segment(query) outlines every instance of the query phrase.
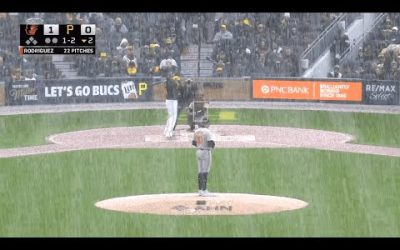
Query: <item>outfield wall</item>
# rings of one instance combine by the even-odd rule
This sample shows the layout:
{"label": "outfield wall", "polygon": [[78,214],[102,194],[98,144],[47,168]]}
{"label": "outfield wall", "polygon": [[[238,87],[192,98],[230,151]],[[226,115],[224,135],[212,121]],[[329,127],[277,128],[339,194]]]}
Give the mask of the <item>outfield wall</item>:
{"label": "outfield wall", "polygon": [[314,101],[330,101],[349,102],[362,103],[362,81],[348,81],[342,80],[338,81],[325,79],[321,80],[317,79],[253,79],[252,86],[252,99],[271,100],[291,100]]}
{"label": "outfield wall", "polygon": [[393,105],[400,105],[399,85],[400,85],[398,81],[363,81],[363,103],[368,104]]}
{"label": "outfield wall", "polygon": [[153,94],[150,86],[153,81],[153,78],[97,78],[95,79],[69,79],[53,80],[31,81],[17,81],[11,84],[7,84],[6,91],[6,105],[54,104],[79,103],[99,103],[122,102],[145,101],[151,101]]}
{"label": "outfield wall", "polygon": [[[294,101],[323,102],[382,105],[400,105],[399,81],[387,81],[352,79],[340,79],[324,78],[320,79],[288,78],[219,78],[212,77],[206,78],[199,78],[193,77],[193,81],[204,93],[207,99],[213,101]],[[166,94],[164,79],[159,77],[152,78],[146,77],[136,77],[132,78],[107,78],[73,79],[30,81],[16,81],[5,86],[5,105],[56,104],[81,103],[95,103],[164,101]],[[0,84],[0,106],[2,93]]]}

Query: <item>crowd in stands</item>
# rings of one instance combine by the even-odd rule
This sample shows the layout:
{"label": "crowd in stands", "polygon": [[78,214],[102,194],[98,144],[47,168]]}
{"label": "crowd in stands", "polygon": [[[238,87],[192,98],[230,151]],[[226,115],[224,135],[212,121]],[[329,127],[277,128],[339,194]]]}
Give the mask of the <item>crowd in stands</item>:
{"label": "crowd in stands", "polygon": [[105,14],[95,13],[85,19],[97,25],[96,37],[97,57],[78,56],[74,58],[79,75],[86,76],[113,76],[142,75],[149,76],[160,75],[159,63],[171,53],[180,68],[180,56],[186,53],[189,45],[214,44],[214,49],[210,59],[214,66],[213,72],[215,76],[248,76],[256,74],[270,76],[298,76],[298,62],[300,54],[335,17],[335,14],[327,13],[227,13],[109,13]]}
{"label": "crowd in stands", "polygon": [[35,78],[48,79],[55,79],[63,77],[60,71],[55,68],[50,56],[25,55],[21,57],[18,53],[19,32],[19,24],[27,23],[76,24],[83,24],[87,23],[96,24],[96,56],[81,55],[67,56],[63,57],[73,62],[79,76],[86,77],[96,77],[103,76],[108,77],[140,75],[149,76],[160,75],[159,63],[169,55],[176,60],[179,68],[181,55],[187,53],[189,45],[214,44],[214,49],[210,59],[214,62],[214,76],[246,76],[256,74],[270,76],[298,76],[298,58],[301,53],[336,16],[331,13],[177,13],[66,13],[62,14],[56,13],[2,13],[0,17],[1,39],[0,62],[2,66],[1,77],[8,80],[29,79]]}
{"label": "crowd in stands", "polygon": [[[160,63],[163,59],[172,58],[176,61],[179,69],[181,65],[181,56],[187,54],[190,45],[213,44],[213,51],[208,59],[213,63],[213,76],[236,77],[258,75],[273,77],[299,77],[299,56],[336,17],[339,13],[62,13],[0,13],[0,80],[10,81],[22,79],[56,79],[64,77],[54,64],[51,56],[26,55],[22,56],[18,54],[19,36],[19,25],[25,23],[96,24],[96,56],[84,55],[64,56],[64,60],[70,60],[80,77],[161,76]],[[351,78],[355,77],[385,79],[398,79],[400,60],[400,48],[388,45],[400,43],[400,34],[398,30],[400,18],[398,13],[390,13],[382,25],[373,31],[360,49],[358,59],[336,67],[332,77]],[[347,36],[341,31],[331,48],[335,55],[340,55],[348,48],[350,43]]]}
{"label": "crowd in stands", "polygon": [[47,57],[29,56],[22,57],[18,55],[18,32],[20,23],[96,24],[96,56],[78,55],[63,57],[73,62],[79,76],[85,77],[141,75],[149,76],[160,75],[159,63],[170,54],[176,61],[180,68],[180,55],[187,53],[189,45],[214,44],[214,50],[210,59],[214,62],[214,76],[244,76],[258,74],[270,76],[297,76],[298,56],[334,18],[336,14],[326,13],[255,13],[251,14],[235,13],[81,13],[20,13],[14,16],[4,13],[0,22],[0,26],[8,26],[3,31],[6,38],[1,46],[5,55],[3,58],[8,68],[21,71],[23,76],[26,72],[32,72],[40,78],[58,78],[62,76]]}
{"label": "crowd in stands", "polygon": [[343,78],[358,78],[367,79],[390,80],[400,80],[400,35],[399,31],[400,23],[400,13],[389,13],[381,24],[371,32],[358,49],[358,55],[356,59],[348,61],[339,66]]}
{"label": "crowd in stands", "polygon": [[312,42],[318,35],[337,16],[327,13],[258,13],[253,15],[249,14],[245,14],[239,18],[231,21],[227,18],[218,19],[218,30],[215,34],[213,41],[215,45],[212,57],[214,64],[214,74],[224,76],[243,76],[258,75],[274,77],[281,77],[285,76],[290,77],[299,76],[298,68],[299,56]]}
{"label": "crowd in stands", "polygon": [[[53,79],[61,78],[62,76],[60,71],[56,69],[54,64],[52,61],[52,56],[46,55],[27,55],[21,56],[18,51],[19,41],[19,36],[20,24],[32,22],[33,23],[44,23],[44,20],[51,22],[51,18],[46,18],[44,14],[34,13],[0,13],[0,81],[10,82],[17,80]],[[56,24],[60,19],[55,19]]]}

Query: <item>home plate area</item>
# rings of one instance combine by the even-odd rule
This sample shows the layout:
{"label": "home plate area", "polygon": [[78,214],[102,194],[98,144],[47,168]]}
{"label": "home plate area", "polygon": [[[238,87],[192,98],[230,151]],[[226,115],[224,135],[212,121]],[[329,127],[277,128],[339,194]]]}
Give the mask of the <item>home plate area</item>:
{"label": "home plate area", "polygon": [[[167,139],[164,135],[156,134],[145,135],[144,140],[146,142],[158,142],[173,141],[186,142],[190,142],[193,140],[193,136],[194,132],[188,131],[183,128],[180,128],[175,131],[174,130],[174,135],[171,139]],[[214,136],[214,140],[217,142],[252,142],[256,141],[255,135],[250,134],[246,135],[228,135],[224,133],[216,127],[212,128],[210,126],[210,129]]]}

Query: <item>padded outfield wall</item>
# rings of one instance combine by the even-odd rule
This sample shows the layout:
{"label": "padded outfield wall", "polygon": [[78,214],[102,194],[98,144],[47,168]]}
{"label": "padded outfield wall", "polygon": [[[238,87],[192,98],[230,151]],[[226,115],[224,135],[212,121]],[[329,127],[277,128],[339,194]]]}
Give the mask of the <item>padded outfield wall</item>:
{"label": "padded outfield wall", "polygon": [[[289,101],[324,102],[381,105],[400,105],[399,81],[387,81],[352,79],[336,79],[328,78],[316,79],[294,78],[207,78],[192,78],[193,82],[203,91],[207,99],[213,101]],[[142,102],[151,101],[164,101],[166,94],[165,86],[163,78],[134,77],[136,78],[105,78],[48,80],[28,81],[18,81],[6,84],[4,90],[0,87],[0,104],[13,105],[56,104],[81,103]]]}

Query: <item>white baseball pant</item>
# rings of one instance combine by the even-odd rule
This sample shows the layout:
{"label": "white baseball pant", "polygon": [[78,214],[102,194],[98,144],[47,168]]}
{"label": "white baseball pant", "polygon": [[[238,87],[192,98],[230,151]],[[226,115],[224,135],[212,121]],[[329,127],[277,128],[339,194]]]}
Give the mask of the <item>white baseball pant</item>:
{"label": "white baseball pant", "polygon": [[168,115],[168,117],[164,131],[164,135],[167,137],[172,137],[173,133],[173,129],[175,125],[177,119],[178,105],[178,101],[176,100],[168,100],[167,98],[166,103],[166,104]]}

